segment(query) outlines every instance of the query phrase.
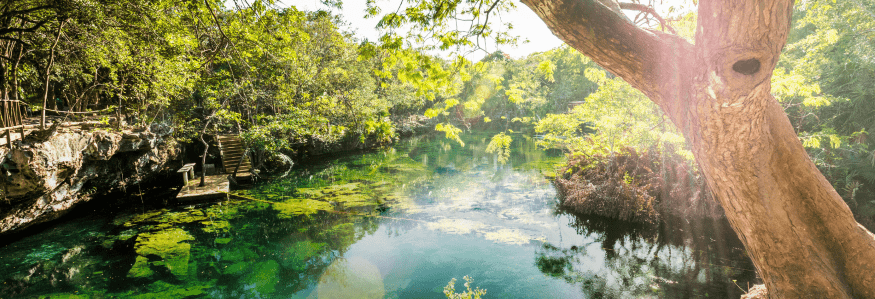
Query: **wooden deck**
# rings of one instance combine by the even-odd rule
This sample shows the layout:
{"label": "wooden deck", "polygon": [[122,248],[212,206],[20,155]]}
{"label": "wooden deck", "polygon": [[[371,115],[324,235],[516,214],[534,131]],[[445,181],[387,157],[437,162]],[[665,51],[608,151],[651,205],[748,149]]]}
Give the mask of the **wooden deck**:
{"label": "wooden deck", "polygon": [[179,193],[176,197],[178,201],[193,201],[212,200],[227,199],[227,194],[230,190],[230,184],[226,174],[220,175],[205,176],[205,186],[198,186],[200,183],[200,178],[196,178],[189,181],[187,185],[182,187]]}

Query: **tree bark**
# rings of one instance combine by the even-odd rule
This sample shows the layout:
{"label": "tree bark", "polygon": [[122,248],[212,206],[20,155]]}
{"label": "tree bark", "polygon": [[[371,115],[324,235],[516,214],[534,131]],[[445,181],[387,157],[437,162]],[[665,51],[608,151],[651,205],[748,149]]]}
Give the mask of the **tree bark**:
{"label": "tree bark", "polygon": [[711,189],[722,206],[764,281],[771,297],[780,298],[875,298],[875,236],[857,223],[846,204],[810,160],[784,112],[770,92],[770,79],[790,29],[793,0],[758,1],[754,0],[700,0],[695,46],[674,35],[639,28],[617,13],[595,0],[522,0],[525,4],[539,15],[557,36],[642,92],[662,108],[687,139]]}

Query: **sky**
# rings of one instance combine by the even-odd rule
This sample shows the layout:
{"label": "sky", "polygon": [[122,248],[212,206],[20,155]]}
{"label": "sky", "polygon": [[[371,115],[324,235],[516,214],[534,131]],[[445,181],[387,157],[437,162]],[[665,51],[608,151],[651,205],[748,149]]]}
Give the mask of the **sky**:
{"label": "sky", "polygon": [[[551,32],[540,18],[523,4],[517,2],[517,9],[509,13],[504,13],[496,25],[509,22],[515,26],[509,33],[520,37],[520,41],[528,39],[527,43],[520,42],[516,46],[504,45],[497,49],[493,44],[486,47],[489,52],[500,50],[514,58],[522,58],[536,52],[543,52],[565,44]],[[342,11],[332,10],[336,13],[340,13],[345,21],[351,24],[346,29],[352,31],[361,39],[378,40],[379,34],[375,28],[379,18],[364,19],[366,5],[364,0],[345,0]],[[280,0],[283,6],[291,5],[295,6],[300,10],[310,11],[320,9],[328,9],[318,0]],[[656,6],[658,11],[671,4],[675,5],[687,1],[681,0],[659,0],[665,4]],[[391,7],[397,7],[399,0],[377,0],[379,4]],[[488,53],[481,52],[470,54],[467,59],[477,61]]]}
{"label": "sky", "polygon": [[[562,46],[563,42],[553,34],[535,13],[523,6],[509,13],[505,13],[500,21],[502,23],[509,22],[514,25],[514,29],[510,31],[510,35],[519,35],[521,40],[529,39],[528,43],[519,43],[515,47],[507,45],[497,48],[492,44],[486,47],[490,52],[500,50],[514,58],[521,58],[536,52],[542,52]],[[378,39],[380,35],[375,28],[379,18],[364,19],[365,0],[348,0],[343,2],[343,9],[340,13],[345,21],[350,22],[349,30],[353,31],[362,39],[366,38],[373,41]],[[306,10],[327,9],[319,0],[283,0],[284,5],[293,5],[300,10]],[[467,58],[474,61],[478,60],[487,54],[482,52],[472,54]],[[382,1],[377,3],[384,3],[388,6],[393,3],[397,5],[390,5],[397,8],[398,1]]]}

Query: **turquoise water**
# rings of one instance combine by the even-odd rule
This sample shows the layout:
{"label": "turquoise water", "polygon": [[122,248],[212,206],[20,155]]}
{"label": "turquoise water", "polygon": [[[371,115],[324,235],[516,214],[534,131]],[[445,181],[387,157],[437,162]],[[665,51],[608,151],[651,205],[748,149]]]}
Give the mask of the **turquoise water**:
{"label": "turquoise water", "polygon": [[105,215],[93,214],[72,218],[0,248],[0,297],[99,298],[124,297],[161,298],[444,298],[443,289],[455,277],[457,292],[464,290],[462,276],[473,277],[472,287],[487,289],[486,298],[735,298],[756,279],[753,267],[735,236],[723,220],[670,219],[658,227],[643,227],[602,219],[576,216],[557,210],[556,192],[546,177],[563,157],[538,150],[531,139],[515,134],[509,162],[501,165],[493,154],[485,152],[488,136],[468,134],[465,148],[439,136],[417,137],[377,151],[325,159],[297,168],[288,178],[259,185],[250,190],[238,191],[231,201],[161,209],[132,208],[136,213]]}

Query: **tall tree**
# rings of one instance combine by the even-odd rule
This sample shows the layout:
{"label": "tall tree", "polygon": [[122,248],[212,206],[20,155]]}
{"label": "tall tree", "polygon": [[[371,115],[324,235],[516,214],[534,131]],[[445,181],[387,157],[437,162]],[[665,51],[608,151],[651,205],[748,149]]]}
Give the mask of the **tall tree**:
{"label": "tall tree", "polygon": [[[711,189],[724,208],[731,224],[740,237],[772,296],[782,298],[875,298],[875,275],[870,274],[875,265],[875,236],[855,221],[847,205],[810,160],[785,113],[770,92],[771,76],[790,31],[793,0],[700,0],[694,45],[676,35],[638,27],[620,9],[651,10],[646,7],[609,0],[521,0],[537,14],[559,38],[644,93],[665,112],[687,139]],[[405,21],[415,24],[414,29],[443,31],[435,34],[443,41],[450,38],[479,40],[490,31],[489,15],[514,7],[510,0],[420,1],[412,3],[406,13],[388,13],[383,19],[389,29],[398,28]],[[488,20],[468,27],[455,25],[463,19]]]}
{"label": "tall tree", "polygon": [[875,266],[875,236],[856,223],[848,207],[811,161],[781,107],[770,93],[770,78],[790,30],[793,0],[760,1],[740,0],[726,1],[700,0],[695,45],[671,34],[639,28],[625,18],[620,11],[593,0],[523,0],[561,39],[646,94],[654,102],[662,108],[687,139],[711,189],[725,209],[728,219],[740,237],[765,282],[771,296],[785,298],[875,298],[875,277],[870,273]]}

